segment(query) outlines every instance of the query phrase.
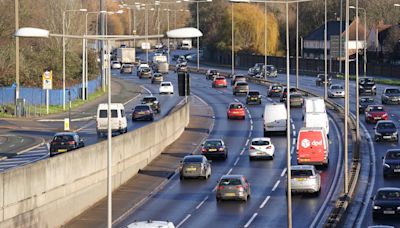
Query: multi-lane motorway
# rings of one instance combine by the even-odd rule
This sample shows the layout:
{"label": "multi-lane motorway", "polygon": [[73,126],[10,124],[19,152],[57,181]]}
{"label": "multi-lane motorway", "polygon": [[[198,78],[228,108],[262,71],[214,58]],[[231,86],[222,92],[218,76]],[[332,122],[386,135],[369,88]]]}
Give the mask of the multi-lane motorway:
{"label": "multi-lane motorway", "polygon": [[[192,73],[191,78],[192,93],[200,97],[213,108],[215,115],[215,124],[208,138],[222,138],[229,148],[229,158],[225,161],[213,161],[212,166],[212,177],[207,180],[186,180],[182,181],[176,176],[159,192],[153,196],[142,206],[137,209],[117,226],[124,226],[136,220],[171,220],[179,227],[281,227],[286,226],[287,211],[285,190],[286,182],[285,174],[286,170],[286,136],[271,136],[272,142],[276,147],[275,160],[249,161],[247,151],[249,140],[254,137],[259,137],[263,135],[263,123],[262,116],[265,103],[279,102],[279,98],[266,98],[266,87],[250,83],[250,89],[259,90],[263,96],[263,105],[246,105],[246,120],[226,120],[226,108],[230,102],[239,101],[245,104],[245,96],[233,96],[231,87],[219,89],[211,89],[211,81],[205,79],[204,75]],[[327,215],[325,209],[330,202],[331,197],[337,194],[335,187],[340,185],[343,157],[343,124],[333,111],[330,115],[330,128],[332,132],[329,139],[330,155],[330,164],[328,168],[320,170],[322,181],[322,190],[320,196],[294,195],[292,199],[293,223],[295,227],[319,227],[322,217]],[[158,95],[158,85],[151,84],[148,79],[140,79],[135,75],[120,75],[118,71],[113,70],[112,75],[120,81],[142,86],[143,93],[126,100],[125,107],[128,113],[145,95],[152,94],[158,97],[162,106],[162,113],[156,116],[156,120],[166,115],[183,98],[177,97],[177,79],[176,74],[171,73],[165,76],[164,81],[170,81],[175,85],[175,95]],[[215,187],[218,179],[225,174],[242,174],[246,176],[251,185],[252,194],[250,199],[247,203],[237,202],[223,202],[217,203],[215,199]],[[375,161],[372,165],[376,173],[369,180],[374,194],[379,187],[388,186],[400,187],[399,183],[396,178],[383,179],[381,158],[388,148],[399,148],[396,143],[373,143],[372,154]],[[47,147],[44,145],[10,159],[0,161],[0,169],[4,170],[41,159],[47,159]],[[301,109],[293,108],[291,114],[292,132],[290,137],[292,158],[292,164],[296,164],[296,155],[295,151],[297,131],[303,126]],[[85,144],[97,143],[95,120],[75,122],[78,133],[85,138]],[[373,224],[389,224],[399,227],[400,223],[394,220],[384,220],[372,221],[370,202],[366,202],[364,213],[359,214],[359,223],[363,227]],[[48,142],[54,133],[54,129],[60,128],[61,123],[49,122],[46,129],[35,132],[22,132],[27,135],[34,134]],[[323,87],[316,87],[313,77],[301,77],[299,87],[306,90],[323,95]],[[372,138],[374,134],[373,125],[364,123],[364,114],[360,114],[361,122],[364,136]],[[397,106],[387,106],[390,118],[398,124],[400,119],[400,111]],[[350,82],[350,111],[355,114],[355,84]],[[128,129],[131,131],[149,122],[133,122],[129,120]],[[378,84],[376,100],[380,104],[380,95],[384,87]],[[285,75],[279,75],[275,80],[282,83],[286,82]],[[339,104],[344,105],[343,99],[333,99]],[[291,77],[291,85],[295,87],[295,77]],[[333,83],[344,83],[335,79]],[[240,70],[236,73],[247,73]]]}

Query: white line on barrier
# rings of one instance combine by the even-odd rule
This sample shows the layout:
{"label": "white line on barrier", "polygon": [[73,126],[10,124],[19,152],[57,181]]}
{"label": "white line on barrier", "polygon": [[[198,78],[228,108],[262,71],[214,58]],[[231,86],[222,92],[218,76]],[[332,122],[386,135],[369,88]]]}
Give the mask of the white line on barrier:
{"label": "white line on barrier", "polygon": [[295,130],[295,126],[296,125],[292,124],[292,129]]}
{"label": "white line on barrier", "polygon": [[293,145],[296,143],[296,139],[294,138],[293,137],[292,144]]}
{"label": "white line on barrier", "polygon": [[275,191],[278,186],[280,182],[280,180],[278,180],[275,184],[272,190],[273,191]]}
{"label": "white line on barrier", "polygon": [[239,100],[235,98],[234,100],[237,102],[239,102]]}
{"label": "white line on barrier", "polygon": [[250,131],[253,131],[253,124],[251,124],[250,129]]}
{"label": "white line on barrier", "polygon": [[245,149],[244,147],[240,153],[240,155],[244,155],[243,154],[245,150]]}
{"label": "white line on barrier", "polygon": [[289,153],[293,154],[294,150],[295,147],[293,147],[295,146],[291,147],[291,152]]}
{"label": "white line on barrier", "polygon": [[230,175],[230,174],[233,170],[233,168],[231,168],[226,175]]}
{"label": "white line on barrier", "polygon": [[179,228],[185,221],[186,223],[186,219],[187,221],[191,216],[191,214],[189,214],[175,227]]}
{"label": "white line on barrier", "polygon": [[296,131],[293,131],[293,136],[296,137]]}
{"label": "white line on barrier", "polygon": [[259,208],[262,209],[266,204],[270,198],[270,196],[267,196],[263,202],[260,206]]}
{"label": "white line on barrier", "polygon": [[259,213],[254,213],[247,223],[245,224],[244,228],[246,228],[250,226],[250,225],[258,214]]}

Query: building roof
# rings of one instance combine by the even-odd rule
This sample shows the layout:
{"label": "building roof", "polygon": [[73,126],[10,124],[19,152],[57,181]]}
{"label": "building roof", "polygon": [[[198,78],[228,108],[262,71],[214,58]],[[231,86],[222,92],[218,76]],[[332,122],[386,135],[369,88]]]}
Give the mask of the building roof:
{"label": "building roof", "polygon": [[[327,24],[327,40],[329,41],[331,36],[334,35],[338,35],[345,32],[345,25],[346,27],[345,21],[328,21]],[[304,40],[324,40],[324,29],[325,25],[323,23],[322,25],[312,32],[305,37],[304,36]],[[352,21],[350,25],[349,26],[349,39],[351,40],[355,40],[356,38],[356,24],[359,20],[355,19],[357,20]],[[359,23],[358,27],[359,33],[359,39],[362,40],[364,36],[365,29],[363,25],[363,23]],[[342,22],[342,30],[340,30],[340,25]]]}

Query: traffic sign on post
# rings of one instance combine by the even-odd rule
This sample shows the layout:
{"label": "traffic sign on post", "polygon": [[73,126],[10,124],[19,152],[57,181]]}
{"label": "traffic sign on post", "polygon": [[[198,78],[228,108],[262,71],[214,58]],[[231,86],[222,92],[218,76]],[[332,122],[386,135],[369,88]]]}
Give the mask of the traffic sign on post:
{"label": "traffic sign on post", "polygon": [[150,48],[150,43],[148,42],[142,42],[141,47],[143,50],[149,50]]}
{"label": "traffic sign on post", "polygon": [[42,77],[42,81],[43,89],[47,90],[51,90],[52,88],[52,72],[51,70],[49,71],[46,70],[43,74]]}

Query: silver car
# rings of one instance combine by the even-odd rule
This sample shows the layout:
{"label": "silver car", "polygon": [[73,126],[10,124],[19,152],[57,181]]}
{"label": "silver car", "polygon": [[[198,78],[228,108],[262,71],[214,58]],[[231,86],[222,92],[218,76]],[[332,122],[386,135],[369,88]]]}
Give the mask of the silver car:
{"label": "silver car", "polygon": [[239,81],[238,81],[234,84],[233,89],[233,95],[236,95],[240,93],[243,94],[247,94],[249,91],[249,86],[247,82]]}
{"label": "silver car", "polygon": [[250,185],[246,179],[244,175],[225,175],[220,178],[220,179],[217,186],[216,195],[216,199],[218,203],[222,200],[240,200],[247,201],[250,196]]}
{"label": "silver car", "polygon": [[202,155],[189,155],[184,157],[183,161],[181,161],[180,172],[180,179],[182,180],[186,178],[196,178],[203,177],[204,179],[208,179],[211,175],[211,166],[210,161],[208,161],[206,157]]}
{"label": "silver car", "polygon": [[345,92],[343,86],[339,84],[334,84],[330,86],[328,90],[328,97],[332,98],[337,97],[339,97],[344,98],[345,96]]}
{"label": "silver car", "polygon": [[314,166],[310,165],[296,165],[291,167],[291,192],[294,193],[314,193],[318,195],[319,195],[321,188],[321,179],[319,174],[316,170]]}

